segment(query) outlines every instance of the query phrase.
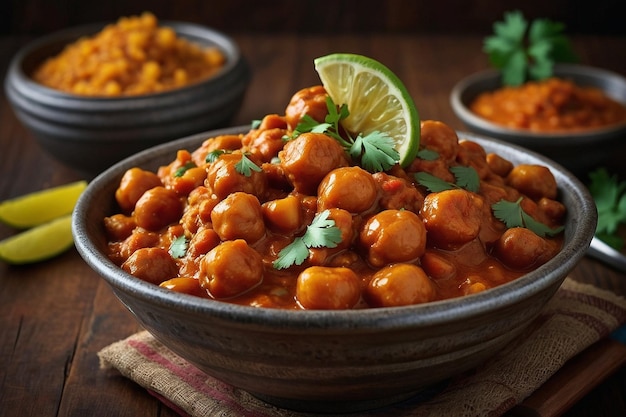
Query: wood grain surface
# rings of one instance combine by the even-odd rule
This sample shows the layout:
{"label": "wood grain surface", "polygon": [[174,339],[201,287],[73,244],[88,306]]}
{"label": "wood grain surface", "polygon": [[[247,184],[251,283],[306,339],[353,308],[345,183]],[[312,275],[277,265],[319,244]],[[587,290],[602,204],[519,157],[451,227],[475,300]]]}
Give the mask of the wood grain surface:
{"label": "wood grain surface", "polygon": [[[73,248],[59,257],[43,263],[25,266],[11,266],[0,262],[0,416],[175,416],[173,412],[132,382],[114,373],[100,370],[96,353],[102,348],[139,330],[131,315],[114,296],[104,281],[85,264]],[[481,52],[482,38],[477,36],[453,35],[311,35],[293,34],[261,34],[235,35],[255,74],[242,107],[231,124],[245,124],[268,113],[282,113],[292,94],[301,88],[319,83],[312,62],[315,57],[333,52],[355,52],[371,56],[387,64],[404,81],[414,98],[423,119],[439,119],[458,129],[464,128],[450,108],[448,96],[453,85],[464,76],[487,67],[487,60]],[[0,97],[0,200],[80,179],[79,175],[48,156],[14,116],[3,91]],[[573,390],[582,393],[562,411],[568,417],[626,415],[626,370],[623,365],[610,375],[602,374],[589,385],[589,378],[576,378],[586,367],[583,362],[568,379]],[[582,36],[574,38],[574,44],[584,63],[608,69],[626,76],[626,37]],[[592,259],[584,258],[570,275],[574,278],[626,296],[626,276]],[[31,37],[7,35],[0,38],[0,75],[4,78],[10,58]],[[626,179],[626,166],[621,155],[613,155],[606,166]],[[591,353],[591,359],[619,360],[617,351],[608,349]],[[0,225],[0,239],[16,232]],[[546,403],[542,398],[533,407],[538,408]]]}

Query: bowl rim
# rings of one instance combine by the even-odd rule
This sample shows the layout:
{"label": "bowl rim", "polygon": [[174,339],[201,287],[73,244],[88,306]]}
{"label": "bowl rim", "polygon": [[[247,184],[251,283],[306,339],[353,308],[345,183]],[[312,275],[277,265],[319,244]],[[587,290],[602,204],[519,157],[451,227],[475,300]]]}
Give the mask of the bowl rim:
{"label": "bowl rim", "polygon": [[34,53],[51,44],[61,44],[66,45],[77,40],[82,37],[94,35],[113,22],[104,22],[84,24],[59,30],[39,37],[29,42],[17,51],[11,60],[8,67],[5,80],[5,89],[13,88],[25,96],[31,96],[41,103],[58,105],[60,99],[68,106],[80,108],[86,101],[104,107],[114,107],[122,103],[128,104],[143,105],[152,101],[156,98],[175,100],[177,96],[197,87],[222,83],[234,69],[246,64],[238,45],[235,40],[223,32],[197,23],[168,20],[159,20],[158,27],[169,27],[175,30],[177,35],[196,43],[202,40],[207,44],[211,44],[219,48],[226,57],[226,62],[216,73],[205,79],[184,86],[155,93],[136,95],[109,97],[101,96],[85,96],[69,93],[45,86],[35,81],[24,70],[22,62]]}
{"label": "bowl rim", "polygon": [[[557,146],[561,145],[574,146],[581,146],[592,143],[602,137],[613,137],[618,133],[626,130],[626,121],[611,126],[567,132],[539,132],[502,126],[487,120],[477,115],[469,109],[466,101],[475,97],[466,97],[466,91],[476,84],[489,81],[500,84],[499,80],[501,72],[495,69],[488,69],[471,74],[457,82],[452,88],[449,99],[452,108],[458,117],[471,128],[476,128],[482,133],[496,135],[501,138],[516,139],[523,137],[528,144],[540,145],[546,146],[546,138],[550,138],[550,145]],[[605,79],[622,85],[626,91],[626,78],[615,72],[596,67],[579,64],[555,64],[554,69],[554,76],[570,76],[589,79]],[[611,97],[625,106],[626,101]],[[604,93],[610,93],[606,89]]]}
{"label": "bowl rim", "polygon": [[573,195],[572,199],[578,206],[580,213],[573,221],[579,223],[569,231],[571,235],[559,253],[552,259],[535,270],[507,283],[483,292],[462,297],[409,306],[352,310],[308,310],[298,311],[237,305],[175,292],[144,281],[127,273],[108,259],[90,238],[88,211],[91,199],[103,192],[110,192],[116,188],[122,174],[129,168],[144,165],[153,159],[153,155],[162,155],[167,151],[173,158],[177,149],[191,149],[208,137],[245,132],[250,129],[248,125],[209,131],[189,136],[142,151],[115,164],[92,180],[78,201],[73,214],[72,227],[76,248],[87,264],[105,280],[114,290],[129,293],[147,302],[166,307],[174,306],[177,311],[199,314],[203,317],[226,320],[235,325],[261,325],[265,331],[283,332],[287,329],[300,333],[362,331],[378,326],[386,330],[396,330],[418,326],[434,326],[482,315],[489,310],[517,303],[562,282],[566,275],[584,255],[595,231],[597,216],[595,205],[586,187],[572,174],[558,164],[541,155],[516,145],[468,132],[458,132],[460,140],[465,139],[475,141],[482,145],[487,144],[497,152],[501,149],[507,149],[520,155],[525,159],[548,166],[555,176],[560,187],[565,187]]}

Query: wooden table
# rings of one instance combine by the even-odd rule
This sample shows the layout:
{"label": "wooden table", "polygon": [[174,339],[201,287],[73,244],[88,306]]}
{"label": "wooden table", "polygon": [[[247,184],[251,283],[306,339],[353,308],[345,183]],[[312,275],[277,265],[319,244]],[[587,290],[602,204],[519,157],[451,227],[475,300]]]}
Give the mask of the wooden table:
{"label": "wooden table", "polygon": [[[0,263],[0,416],[174,416],[173,412],[129,379],[100,370],[97,353],[100,349],[139,330],[130,313],[119,303],[103,280],[86,265],[74,249],[46,263],[18,267]],[[268,113],[282,113],[292,94],[300,88],[319,83],[312,62],[313,58],[332,52],[355,52],[375,57],[388,65],[403,79],[415,100],[423,119],[439,119],[458,129],[464,129],[450,108],[448,95],[455,82],[469,74],[487,67],[486,56],[481,53],[481,37],[394,35],[340,36],[266,35],[236,35],[236,37],[255,74],[244,103],[233,124],[245,124]],[[23,128],[10,108],[3,92],[0,96],[0,200],[76,180],[81,177],[43,152],[30,133]],[[626,415],[626,368],[623,367],[570,409],[566,416]],[[626,75],[626,38],[585,37],[573,39],[583,62]],[[586,258],[571,272],[572,277],[626,296],[626,276],[592,259]],[[0,73],[3,79],[10,58],[29,38],[0,37]],[[616,162],[613,167],[626,179],[626,164]],[[15,231],[0,225],[0,239],[8,236]]]}

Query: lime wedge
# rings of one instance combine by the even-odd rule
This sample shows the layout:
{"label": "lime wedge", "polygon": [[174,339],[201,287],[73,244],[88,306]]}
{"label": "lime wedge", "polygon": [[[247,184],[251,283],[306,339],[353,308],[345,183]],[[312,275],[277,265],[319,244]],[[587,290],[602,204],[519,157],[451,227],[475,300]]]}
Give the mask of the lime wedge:
{"label": "lime wedge", "polygon": [[413,101],[406,88],[397,76],[380,62],[364,56],[352,54],[331,54],[314,60],[315,68],[325,89],[336,105],[340,106],[346,103],[350,115],[341,122],[343,128],[353,134],[361,133],[365,135],[377,131],[391,137],[400,156],[400,164],[405,167],[414,160],[419,149],[420,127],[419,115]]}
{"label": "lime wedge", "polygon": [[17,228],[28,228],[40,225],[50,221],[54,219],[71,213],[77,200],[87,185],[86,181],[78,181],[72,183],[28,194],[0,203],[0,221]]}
{"label": "lime wedge", "polygon": [[70,248],[73,244],[73,240],[71,226],[71,213],[56,219],[0,241],[0,258],[11,264],[21,264],[32,263],[44,260],[60,254]]}

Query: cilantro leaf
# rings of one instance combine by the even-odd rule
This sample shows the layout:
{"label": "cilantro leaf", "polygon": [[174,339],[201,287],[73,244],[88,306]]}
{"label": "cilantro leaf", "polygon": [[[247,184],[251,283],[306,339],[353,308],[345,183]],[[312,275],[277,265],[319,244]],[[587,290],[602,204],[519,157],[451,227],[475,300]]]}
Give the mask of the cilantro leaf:
{"label": "cilantro leaf", "polygon": [[387,170],[393,166],[400,158],[398,151],[394,147],[394,142],[390,137],[377,131],[375,131],[365,136],[358,135],[350,149],[350,154],[355,161],[360,158],[362,167],[368,171],[373,172],[378,172]]}
{"label": "cilantro leaf", "polygon": [[419,184],[425,187],[432,192],[439,192],[448,190],[461,188],[471,192],[478,192],[480,185],[480,181],[477,171],[472,167],[460,166],[450,167],[450,171],[454,174],[456,182],[454,183],[450,183],[427,172],[419,172],[414,175]]}
{"label": "cilantro leaf", "polygon": [[[235,164],[235,169],[238,173],[247,177],[251,176],[252,171],[260,172],[263,170],[251,160],[248,157],[246,153],[242,153],[241,160]],[[220,150],[215,150],[207,154],[206,159],[205,157],[206,162],[211,163],[215,162],[221,155],[226,154],[231,154],[233,151],[218,149]]]}
{"label": "cilantro leaf", "polygon": [[513,86],[522,84],[528,79],[540,80],[552,76],[554,64],[558,62],[575,62],[577,58],[567,37],[563,34],[565,27],[562,23],[544,19],[536,19],[529,25],[521,12],[517,10],[505,13],[503,21],[496,22],[493,26],[493,35],[485,38],[483,45],[483,51],[487,53],[491,64],[496,68],[501,70],[503,84]]}
{"label": "cilantro leaf", "polygon": [[278,258],[274,261],[273,266],[276,269],[285,269],[290,267],[293,265],[300,265],[309,257],[309,249],[302,239],[301,237],[297,237],[294,241],[280,251]]}
{"label": "cilantro leaf", "polygon": [[419,184],[425,187],[432,192],[439,192],[456,188],[455,185],[426,172],[419,172],[414,175]]}
{"label": "cilantro leaf", "polygon": [[620,225],[626,224],[626,181],[619,182],[617,175],[611,176],[605,168],[599,168],[589,174],[590,182],[588,188],[596,204],[598,215],[598,221],[596,229],[596,235],[602,240],[616,249],[620,250],[624,245],[623,239],[616,234]]}
{"label": "cilantro leaf", "polygon": [[480,179],[477,172],[474,168],[470,167],[462,166],[455,166],[450,168],[450,170],[454,175],[456,179],[456,184],[460,187],[472,192],[478,192],[480,187]]}
{"label": "cilantro leaf", "polygon": [[262,170],[261,168],[248,158],[246,154],[242,153],[241,159],[235,166],[236,171],[241,174],[247,177],[251,176],[251,171],[261,172]]}
{"label": "cilantro leaf", "polygon": [[206,157],[205,156],[205,161],[208,163],[212,163],[216,161],[221,155],[227,153],[227,151],[225,150],[219,149],[208,153]]}
{"label": "cilantro leaf", "polygon": [[521,204],[523,197],[520,197],[517,201],[513,202],[505,200],[501,200],[491,205],[494,216],[505,224],[507,228],[522,227],[529,229],[540,237],[551,236],[555,235],[563,231],[564,227],[551,228],[544,224],[536,220],[522,209]]}
{"label": "cilantro leaf", "polygon": [[435,160],[439,157],[439,153],[435,151],[427,149],[422,149],[417,153],[417,157],[423,160],[431,161]]}
{"label": "cilantro leaf", "polygon": [[188,162],[182,166],[178,167],[175,171],[173,175],[175,177],[182,177],[186,171],[190,170],[189,169],[197,167],[197,166],[194,162],[190,161]]}
{"label": "cilantro leaf", "polygon": [[280,251],[277,258],[273,263],[274,269],[286,269],[293,265],[300,265],[309,257],[309,248],[319,248],[323,247],[332,248],[336,247],[341,241],[341,231],[336,225],[334,220],[328,218],[330,213],[330,210],[324,210],[316,215],[302,236],[294,238],[294,241]]}
{"label": "cilantro leaf", "polygon": [[185,256],[188,246],[188,242],[187,238],[183,235],[182,235],[177,238],[171,242],[170,246],[168,251],[173,258],[181,258]]}

